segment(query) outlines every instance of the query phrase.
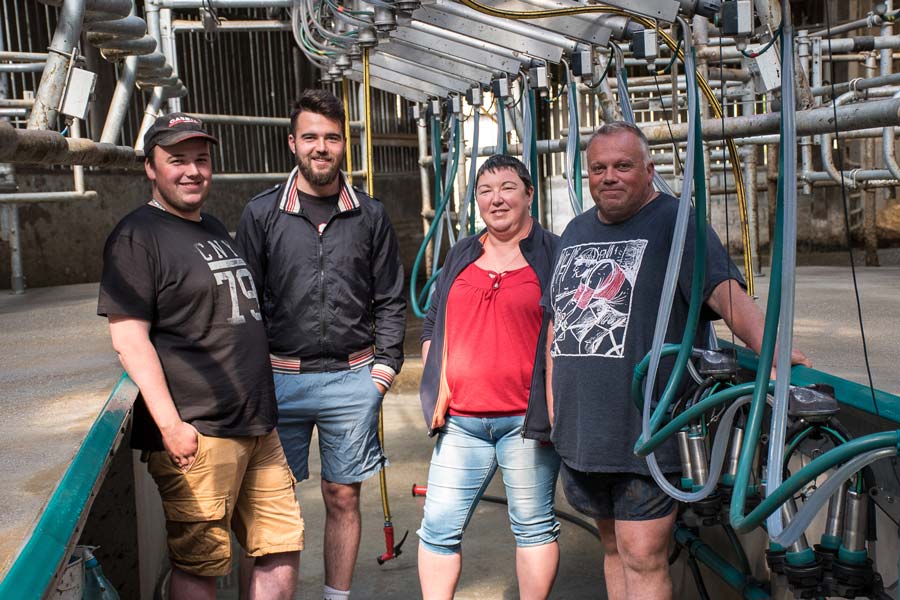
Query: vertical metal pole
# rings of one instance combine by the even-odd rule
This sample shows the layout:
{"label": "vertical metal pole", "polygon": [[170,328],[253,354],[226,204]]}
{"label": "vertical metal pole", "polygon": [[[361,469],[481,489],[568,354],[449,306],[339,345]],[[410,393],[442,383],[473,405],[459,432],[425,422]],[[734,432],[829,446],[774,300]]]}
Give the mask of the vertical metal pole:
{"label": "vertical metal pole", "polygon": [[357,111],[361,125],[359,134],[360,136],[360,163],[359,170],[363,172],[367,172],[368,164],[368,157],[366,151],[366,147],[368,135],[368,124],[366,121],[365,108],[365,84],[357,86]]}
{"label": "vertical metal pole", "polygon": [[81,32],[84,13],[84,0],[65,0],[60,11],[57,27],[50,46],[47,60],[35,98],[33,107],[27,125],[28,129],[47,129],[56,116],[68,74],[68,69],[72,51],[76,48]]}
{"label": "vertical metal pole", "polygon": [[[693,33],[695,50],[698,57],[697,62],[697,72],[705,79],[709,80],[708,69],[708,60],[703,57],[705,48],[709,45],[709,22],[705,17],[694,16],[691,29]],[[704,162],[704,175],[707,181],[711,181],[710,143],[703,142],[702,147]],[[710,105],[705,95],[699,94],[701,118],[705,120],[710,118]],[[725,111],[725,83],[723,80],[721,89],[721,103]],[[684,173],[685,179],[683,185],[690,185],[691,173]],[[707,217],[710,221],[712,217],[712,211],[708,210]],[[677,78],[673,87],[677,90]],[[710,193],[708,202],[711,203],[712,195]]]}
{"label": "vertical metal pole", "polygon": [[163,88],[157,85],[153,90],[150,100],[145,110],[141,126],[134,144],[135,151],[143,149],[143,136],[159,115],[158,114],[163,102]]}
{"label": "vertical metal pole", "polygon": [[[159,19],[161,46],[164,53],[173,69],[173,75],[178,77],[179,71],[175,35],[172,25],[172,10],[167,8],[159,9]],[[168,99],[169,112],[181,112],[181,99],[178,97],[173,97]]]}
{"label": "vertical metal pole", "polygon": [[363,84],[364,92],[364,111],[365,115],[364,119],[366,135],[365,144],[367,191],[370,196],[374,196],[374,166],[372,138],[373,134],[372,127],[371,92],[370,85],[369,62],[369,48],[364,48],[363,53],[364,69],[364,80]]}
{"label": "vertical metal pole", "polygon": [[[865,266],[880,266],[877,252],[876,205],[878,190],[863,188],[863,215],[865,258]],[[876,141],[872,139],[863,141],[863,165],[874,165],[876,154]],[[871,76],[876,68],[876,58],[873,51],[866,59],[866,76]],[[892,51],[888,50],[888,63]]]}
{"label": "vertical metal pole", "polygon": [[124,61],[121,74],[116,86],[109,108],[100,139],[100,143],[115,143],[118,137],[123,122],[128,110],[128,105],[135,85],[137,68],[139,60],[139,56],[129,56]]}
{"label": "vertical metal pole", "polygon": [[342,97],[345,114],[345,153],[347,177],[351,186],[353,182],[353,177],[352,173],[353,169],[352,157],[351,134],[350,122],[351,118],[350,105],[350,98],[349,100],[350,90],[349,81],[345,76],[342,80]]}
{"label": "vertical metal pole", "polygon": [[758,205],[758,200],[756,191],[757,179],[757,147],[751,143],[743,147],[742,163],[744,184],[745,200],[748,207],[748,225],[750,232],[751,253],[753,262],[753,271],[757,273],[761,272],[761,263],[759,254]]}
{"label": "vertical metal pole", "polygon": [[11,262],[11,285],[12,293],[17,294],[23,294],[25,290],[25,280],[23,272],[22,259],[19,215],[17,204],[8,204],[7,211],[8,230]]}
{"label": "vertical metal pole", "polygon": [[[84,167],[81,165],[74,165],[72,166],[74,188],[76,192],[84,193],[85,190],[84,173]],[[81,138],[82,136],[81,119],[73,118],[70,128],[70,138]]]}
{"label": "vertical metal pole", "polygon": [[[432,210],[431,201],[431,193],[429,180],[430,174],[425,162],[429,155],[428,146],[428,125],[426,104],[419,104],[419,117],[416,121],[418,146],[420,183],[421,207],[423,234],[423,240],[429,228],[428,212]],[[432,262],[433,256],[432,245],[429,244],[426,250],[425,262],[426,272]]]}
{"label": "vertical metal pole", "polygon": [[[11,276],[11,288],[13,293],[20,294],[24,292],[24,278],[22,274],[21,251],[19,235],[17,204],[1,204],[0,209],[0,239],[9,242],[10,248]],[[16,187],[14,165],[7,163],[0,163],[0,191],[14,191]],[[8,77],[7,73],[0,73],[0,99],[5,99],[9,97]],[[2,28],[0,28],[0,51],[5,50],[5,41]]]}

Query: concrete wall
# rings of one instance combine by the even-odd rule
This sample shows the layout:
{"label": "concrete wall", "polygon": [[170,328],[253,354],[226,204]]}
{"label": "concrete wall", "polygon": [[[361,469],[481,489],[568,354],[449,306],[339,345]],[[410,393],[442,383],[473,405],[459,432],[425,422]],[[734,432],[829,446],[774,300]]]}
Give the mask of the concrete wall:
{"label": "concrete wall", "polygon": [[[141,171],[107,173],[86,173],[86,188],[99,192],[96,200],[87,202],[49,203],[20,206],[20,215],[24,271],[28,288],[98,281],[101,273],[103,245],[109,232],[122,217],[149,199],[150,187]],[[396,173],[375,178],[376,196],[384,202],[401,241],[401,253],[408,274],[422,238],[418,173],[408,174]],[[205,210],[222,220],[230,230],[234,230],[247,199],[274,184],[262,182],[214,182]],[[16,176],[20,191],[25,192],[72,190],[71,174],[61,171],[57,173],[19,171]],[[10,252],[8,243],[0,243],[0,289],[10,289]]]}

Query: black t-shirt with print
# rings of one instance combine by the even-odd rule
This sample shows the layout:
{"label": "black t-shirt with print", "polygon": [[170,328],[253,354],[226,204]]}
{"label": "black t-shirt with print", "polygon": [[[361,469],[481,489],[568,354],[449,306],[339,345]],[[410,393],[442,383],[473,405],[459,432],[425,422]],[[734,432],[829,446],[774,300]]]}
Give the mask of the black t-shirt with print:
{"label": "black t-shirt with print", "polygon": [[[650,351],[679,201],[669,195],[660,195],[625,222],[611,225],[599,222],[596,210],[589,210],[572,220],[563,233],[552,282],[542,302],[554,319],[553,363],[554,423],[552,442],[569,467],[586,472],[614,472],[649,473],[645,459],[633,455],[633,446],[641,432],[641,416],[631,397],[632,369]],[[689,307],[693,265],[694,228],[692,215],[666,339],[667,343],[680,343]],[[713,229],[707,228],[707,263],[703,296],[704,302],[718,284],[731,278],[743,284],[741,274],[731,261]],[[663,472],[679,472],[680,462],[673,439],[654,452]],[[694,346],[706,344],[709,321],[719,317],[704,304]],[[661,360],[654,399],[659,397],[670,372],[674,357]]]}
{"label": "black t-shirt with print", "polygon": [[[98,307],[98,315],[126,315],[151,322],[150,339],[158,354],[172,398],[182,419],[206,435],[218,437],[261,436],[271,431],[276,424],[277,410],[266,335],[252,277],[223,224],[205,213],[200,222],[187,220],[146,204],[123,218],[106,241]],[[161,436],[140,396],[135,404],[131,445],[137,449],[163,450]]]}
{"label": "black t-shirt with print", "polygon": [[316,227],[320,233],[333,215],[335,214],[340,195],[336,194],[322,197],[306,194],[298,189],[298,197],[300,201],[301,211]]}

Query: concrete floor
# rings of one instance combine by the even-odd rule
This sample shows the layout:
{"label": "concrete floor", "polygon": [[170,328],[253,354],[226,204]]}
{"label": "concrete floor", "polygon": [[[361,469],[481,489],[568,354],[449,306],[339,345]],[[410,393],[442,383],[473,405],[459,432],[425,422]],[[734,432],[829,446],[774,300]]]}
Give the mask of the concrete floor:
{"label": "concrete floor", "polygon": [[[97,284],[30,290],[25,296],[0,295],[0,383],[5,391],[0,426],[0,464],[3,473],[0,500],[0,575],[26,538],[42,508],[112,388],[121,370],[109,343],[105,320],[95,316]],[[392,465],[388,472],[391,506],[398,539],[406,529],[410,532],[401,557],[380,567],[374,559],[384,551],[380,498],[377,477],[363,486],[364,523],[362,544],[354,588],[354,600],[418,598],[415,533],[421,518],[422,500],[410,497],[412,483],[425,483],[433,440],[427,438],[416,393],[417,360],[410,359],[396,389],[386,399],[386,449]],[[813,360],[816,368],[862,383],[866,382],[848,268],[802,267],[798,272],[796,342]],[[465,537],[463,573],[457,599],[517,599],[513,542],[503,506],[482,502]],[[900,266],[858,270],[875,387],[900,394],[896,332]],[[605,598],[599,543],[581,528],[563,522],[561,541],[561,567],[552,598]],[[299,599],[320,599],[323,576],[321,558],[322,503],[318,487],[317,456],[311,465],[313,478],[297,487],[307,525],[307,547],[302,560]],[[488,493],[503,495],[498,475]],[[760,297],[765,298],[766,277],[757,280]],[[415,348],[418,334],[410,331],[408,348]],[[559,508],[569,510],[559,493]],[[676,571],[676,582],[684,576]]]}

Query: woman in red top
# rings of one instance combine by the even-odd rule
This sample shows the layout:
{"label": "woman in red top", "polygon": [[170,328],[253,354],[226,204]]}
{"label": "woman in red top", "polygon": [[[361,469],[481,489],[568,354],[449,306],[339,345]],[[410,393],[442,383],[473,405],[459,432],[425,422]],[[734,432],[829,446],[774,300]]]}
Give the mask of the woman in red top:
{"label": "woman in red top", "polygon": [[[419,532],[419,574],[424,600],[452,599],[461,569],[461,542],[464,529],[499,465],[506,488],[510,524],[517,544],[516,561],[521,599],[546,599],[557,573],[559,524],[552,509],[559,459],[552,447],[522,436],[526,410],[535,379],[535,364],[542,324],[541,294],[548,284],[556,238],[530,216],[533,188],[526,167],[514,157],[495,155],[483,164],[476,177],[476,201],[487,231],[463,240],[452,249],[436,282],[433,302],[426,321],[423,348],[427,371],[438,367],[436,390],[430,390],[423,375],[422,401],[432,428],[439,433],[430,467],[424,517]],[[433,407],[425,401],[436,396]],[[432,349],[432,339],[440,346]]]}

